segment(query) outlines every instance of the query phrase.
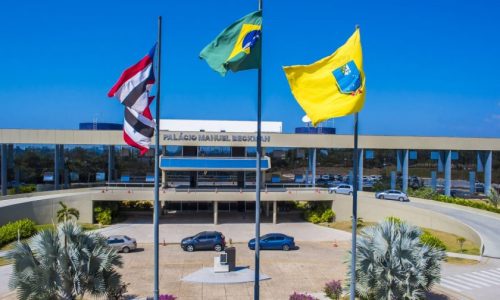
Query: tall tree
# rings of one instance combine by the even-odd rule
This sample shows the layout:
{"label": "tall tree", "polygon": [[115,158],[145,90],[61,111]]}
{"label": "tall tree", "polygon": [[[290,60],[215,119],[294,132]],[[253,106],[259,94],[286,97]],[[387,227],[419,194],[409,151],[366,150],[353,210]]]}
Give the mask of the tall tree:
{"label": "tall tree", "polygon": [[364,228],[357,242],[356,283],[356,294],[362,299],[383,299],[387,300],[398,299],[425,299],[425,294],[434,284],[439,282],[440,278],[441,262],[445,256],[443,250],[422,243],[420,239],[422,232],[418,227],[394,220],[385,220],[374,226]]}
{"label": "tall tree", "polygon": [[75,217],[77,221],[79,218],[79,212],[78,210],[74,208],[70,208],[62,202],[60,201],[59,203],[61,207],[62,208],[58,210],[57,213],[58,222],[65,222],[73,217]]}

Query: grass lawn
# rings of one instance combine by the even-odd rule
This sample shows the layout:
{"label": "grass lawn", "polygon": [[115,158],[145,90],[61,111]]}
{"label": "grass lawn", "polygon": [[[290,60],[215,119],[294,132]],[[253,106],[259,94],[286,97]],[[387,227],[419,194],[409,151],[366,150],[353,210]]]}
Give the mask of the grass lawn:
{"label": "grass lawn", "polygon": [[[445,245],[448,252],[462,253],[466,254],[475,255],[479,255],[480,253],[479,245],[476,244],[471,241],[467,240],[464,242],[463,249],[463,253],[460,248],[460,244],[456,241],[459,237],[457,235],[441,231],[426,228],[422,228],[441,240]],[[351,221],[341,221],[340,222],[328,223],[324,223],[320,225],[345,231],[352,232]],[[377,223],[371,222],[364,222],[364,227],[376,224]],[[358,233],[360,232],[360,228],[358,226]]]}
{"label": "grass lawn", "polygon": [[7,265],[12,263],[8,260],[2,257],[0,257],[0,266],[2,266]]}

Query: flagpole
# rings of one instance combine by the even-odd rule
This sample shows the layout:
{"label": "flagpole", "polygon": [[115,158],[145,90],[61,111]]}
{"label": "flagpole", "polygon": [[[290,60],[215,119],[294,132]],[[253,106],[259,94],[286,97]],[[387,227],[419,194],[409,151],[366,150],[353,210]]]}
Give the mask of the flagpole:
{"label": "flagpole", "polygon": [[158,46],[157,87],[156,105],[155,118],[156,122],[155,127],[155,163],[154,172],[155,176],[154,189],[154,289],[153,294],[155,300],[159,300],[159,216],[160,212],[159,201],[159,176],[160,172],[159,167],[159,160],[160,148],[159,144],[160,126],[160,91],[161,83],[160,85],[161,73],[161,44],[162,22],[162,16],[158,16],[158,39],[157,37]]}
{"label": "flagpole", "polygon": [[358,154],[359,156],[358,147],[358,112],[356,112],[354,116],[354,139],[353,162],[353,194],[352,217],[352,239],[351,262],[351,274],[350,295],[350,299],[353,300],[355,299],[356,283],[356,242],[357,220],[357,205],[358,179]]}
{"label": "flagpole", "polygon": [[[257,129],[256,162],[256,187],[255,222],[255,268],[254,291],[254,300],[258,300],[260,297],[260,287],[259,283],[260,279],[260,211],[261,179],[261,158],[262,154],[261,137],[261,106],[262,72],[262,28],[263,28],[261,24],[260,44],[261,46],[261,57],[259,63],[258,72],[257,109]],[[262,12],[263,6],[262,0],[258,0],[258,7]]]}

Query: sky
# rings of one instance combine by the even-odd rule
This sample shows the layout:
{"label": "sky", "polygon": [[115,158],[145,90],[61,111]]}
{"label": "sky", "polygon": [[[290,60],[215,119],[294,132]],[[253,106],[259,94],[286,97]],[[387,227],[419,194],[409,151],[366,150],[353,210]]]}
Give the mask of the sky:
{"label": "sky", "polygon": [[[80,122],[123,122],[123,106],[115,99],[107,98],[106,94],[124,69],[141,59],[157,39],[157,16],[163,16],[161,80],[161,118],[223,120],[256,120],[257,70],[252,70],[220,76],[198,57],[200,50],[227,26],[241,17],[257,9],[258,0],[166,1],[114,1],[31,1],[7,1],[0,12],[0,55],[3,70],[0,74],[0,106],[3,112],[0,118],[0,128],[77,129]],[[359,117],[360,133],[374,135],[455,136],[468,137],[500,137],[500,33],[499,2],[478,0],[404,1],[264,0],[263,21],[263,65],[262,116],[265,121],[282,121],[287,133],[302,125],[301,119],[304,113],[291,94],[281,66],[311,63],[334,52],[353,32],[356,24],[360,26],[366,77],[366,104]],[[339,134],[350,134],[353,130],[353,116],[334,119]]]}

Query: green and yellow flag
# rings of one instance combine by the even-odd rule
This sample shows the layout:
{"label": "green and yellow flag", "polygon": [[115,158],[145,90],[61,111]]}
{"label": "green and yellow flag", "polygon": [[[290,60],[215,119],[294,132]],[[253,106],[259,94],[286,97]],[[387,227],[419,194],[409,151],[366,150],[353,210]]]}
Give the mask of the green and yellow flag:
{"label": "green and yellow flag", "polygon": [[358,112],[363,108],[365,97],[365,79],[363,68],[362,48],[361,46],[359,29],[358,28],[345,44],[336,50],[333,54],[318,61],[310,65],[302,65],[283,67],[292,92],[295,98],[311,120],[314,126],[321,122],[334,117],[339,117]]}
{"label": "green and yellow flag", "polygon": [[261,59],[261,43],[260,39],[261,35],[262,17],[261,11],[256,11],[240,19],[225,29],[209,44],[200,52],[200,58],[205,60],[212,69],[224,76],[229,69],[235,72],[243,70],[259,68]]}

